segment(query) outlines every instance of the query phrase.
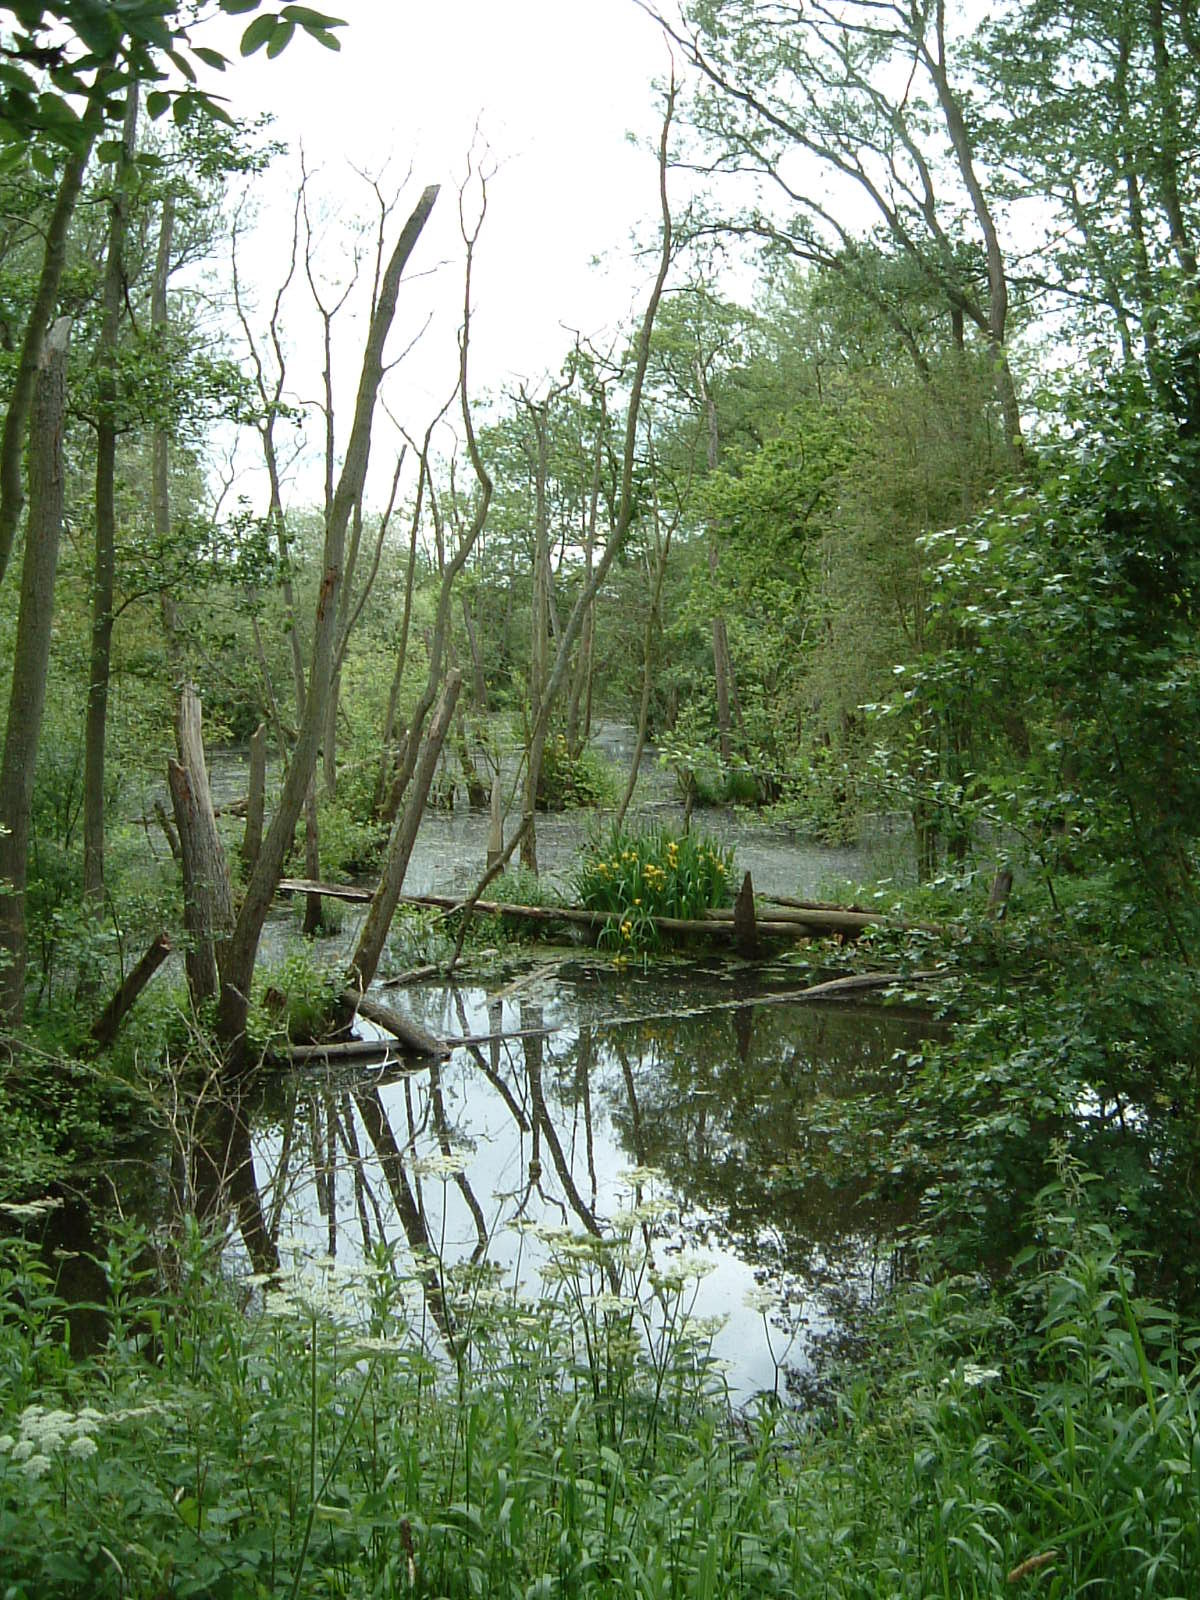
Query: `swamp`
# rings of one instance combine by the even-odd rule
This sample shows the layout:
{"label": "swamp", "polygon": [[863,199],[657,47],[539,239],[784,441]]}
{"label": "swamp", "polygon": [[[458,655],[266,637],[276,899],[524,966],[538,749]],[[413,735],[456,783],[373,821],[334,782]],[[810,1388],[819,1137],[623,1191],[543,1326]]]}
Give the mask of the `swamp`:
{"label": "swamp", "polygon": [[352,0],[337,15],[286,2],[0,5],[0,1600],[751,1600],[1200,1598],[1200,502],[1200,37],[1186,4],[814,5],[718,0],[454,3],[419,17]]}

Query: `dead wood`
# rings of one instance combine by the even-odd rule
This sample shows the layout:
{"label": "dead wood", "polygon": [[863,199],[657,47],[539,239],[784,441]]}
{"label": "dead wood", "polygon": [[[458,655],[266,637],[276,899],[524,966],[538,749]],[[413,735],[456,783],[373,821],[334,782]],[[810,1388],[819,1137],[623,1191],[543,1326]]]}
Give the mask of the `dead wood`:
{"label": "dead wood", "polygon": [[112,1043],[124,1018],[135,1003],[142,991],[170,954],[172,947],[169,935],[164,931],[159,934],[120,986],[91,1029],[91,1038],[100,1047],[106,1047]]}
{"label": "dead wood", "polygon": [[405,1051],[428,1056],[443,1056],[450,1053],[446,1044],[388,1007],[368,996],[362,996],[351,990],[346,990],[341,998],[351,1017],[356,1013],[392,1034]]}

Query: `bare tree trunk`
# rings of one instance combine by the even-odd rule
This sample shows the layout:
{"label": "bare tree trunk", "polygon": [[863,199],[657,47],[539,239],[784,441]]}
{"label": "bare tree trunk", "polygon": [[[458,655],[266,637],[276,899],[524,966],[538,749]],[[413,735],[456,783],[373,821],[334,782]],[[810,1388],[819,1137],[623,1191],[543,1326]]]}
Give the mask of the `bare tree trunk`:
{"label": "bare tree trunk", "polygon": [[127,228],[127,182],[135,151],[139,88],[133,82],[128,86],[120,153],[115,165],[97,357],[98,391],[95,490],[95,556],[92,591],[89,687],[85,723],[83,809],[84,894],[92,902],[102,900],[104,889],[105,766],[108,698],[110,678],[116,555],[115,469],[118,427],[115,368],[125,288],[125,239]]}
{"label": "bare tree trunk", "polygon": [[640,763],[647,737],[656,637],[661,630],[660,602],[673,529],[668,526],[662,539],[657,538],[659,510],[656,492],[654,498],[654,511],[658,549],[643,640],[643,678],[636,737],[627,784],[614,820],[614,829],[622,828],[636,786]]}
{"label": "bare tree trunk", "polygon": [[281,797],[249,880],[239,916],[227,950],[218,1013],[218,1032],[228,1051],[230,1065],[236,1069],[244,1061],[244,1038],[251,978],[261,931],[315,768],[324,721],[325,696],[335,655],[338,593],[341,578],[347,528],[365,478],[374,408],[383,374],[384,345],[394,317],[401,275],[436,201],[438,188],[426,188],[403,230],[384,273],[364,352],[353,423],[341,476],[326,519],[323,571],[316,610],[307,700]]}
{"label": "bare tree trunk", "polygon": [[23,1018],[27,939],[24,902],[34,778],[47,687],[55,579],[62,525],[64,496],[63,443],[67,350],[71,325],[69,318],[56,321],[42,343],[31,400],[29,470],[30,505],[25,537],[20,602],[3,756],[0,766],[0,1016],[8,1027],[19,1027]]}
{"label": "bare tree trunk", "polygon": [[265,809],[266,743],[266,725],[261,723],[251,738],[249,749],[249,780],[246,822],[241,851],[244,869],[248,873],[252,870],[261,847]]}
{"label": "bare tree trunk", "polygon": [[[719,556],[715,529],[710,528],[708,558],[710,580],[713,584],[715,608],[711,624],[713,665],[716,697],[719,751],[723,765],[728,768],[733,759],[731,705],[736,699],[726,625],[722,609],[716,602],[716,582],[719,565]],[[719,434],[716,404],[709,388],[703,363],[698,355],[694,365],[700,399],[704,410],[706,433],[706,464],[710,474],[716,470],[719,457]]]}
{"label": "bare tree trunk", "polygon": [[[164,339],[168,326],[168,308],[167,293],[175,211],[173,195],[167,194],[163,200],[151,298],[151,328],[158,339]],[[170,432],[163,424],[155,426],[152,442],[152,513],[155,538],[164,546],[171,532],[170,502]],[[179,644],[175,598],[167,588],[160,592],[160,609],[165,639],[172,661],[179,663]]]}
{"label": "bare tree trunk", "polygon": [[[636,341],[636,358],[627,411],[617,520],[603,554],[577,598],[562,634],[546,686],[540,713],[531,735],[531,747],[538,738],[544,743],[552,708],[565,680],[574,644],[580,633],[584,617],[626,541],[634,511],[633,481],[639,414],[653,326],[671,262],[673,233],[667,188],[668,145],[677,89],[672,75],[660,137],[659,154],[659,190],[662,230],[659,264]],[[529,822],[528,816],[522,818],[522,828]]]}
{"label": "bare tree trunk", "polygon": [[190,941],[185,958],[190,993],[195,1007],[218,996],[223,944],[234,926],[233,899],[228,867],[216,826],[203,748],[201,705],[195,690],[188,684],[181,692],[176,728],[179,760],[168,761],[168,778],[180,842],[184,889],[184,923]]}
{"label": "bare tree trunk", "polygon": [[383,873],[370,905],[347,975],[347,985],[359,993],[365,992],[374,978],[396,907],[432,780],[453,715],[462,683],[462,674],[454,670],[449,673],[416,770],[403,814],[398,817],[392,831]]}
{"label": "bare tree trunk", "polygon": [[40,371],[43,346],[55,309],[66,253],[69,228],[95,137],[94,132],[82,147],[67,157],[45,236],[41,272],[28,317],[15,376],[0,435],[0,581],[5,573],[24,504],[22,477],[22,458],[36,380]]}

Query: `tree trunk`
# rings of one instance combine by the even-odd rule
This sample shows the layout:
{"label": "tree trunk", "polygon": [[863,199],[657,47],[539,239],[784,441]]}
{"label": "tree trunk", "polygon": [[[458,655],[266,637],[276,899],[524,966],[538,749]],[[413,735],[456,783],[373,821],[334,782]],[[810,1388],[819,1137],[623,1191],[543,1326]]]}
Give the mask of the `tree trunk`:
{"label": "tree trunk", "polygon": [[168,778],[180,842],[184,890],[184,921],[189,940],[185,961],[190,994],[196,1008],[218,995],[224,944],[234,925],[232,888],[223,848],[217,831],[203,748],[201,703],[194,689],[188,684],[181,692],[176,728],[179,760],[168,761]]}
{"label": "tree trunk", "polygon": [[95,481],[95,554],[92,589],[89,688],[85,720],[83,806],[84,895],[93,902],[101,901],[104,893],[105,768],[108,696],[110,679],[116,556],[115,472],[118,425],[115,367],[125,291],[125,239],[127,228],[127,180],[135,154],[138,101],[137,84],[128,87],[120,153],[115,165],[97,357],[98,412]]}
{"label": "tree trunk", "polygon": [[462,683],[461,673],[454,669],[448,675],[415,772],[405,808],[394,824],[382,875],[370,905],[347,975],[347,985],[359,993],[365,992],[374,979],[403,885],[403,881],[436,767],[453,715]]}
{"label": "tree trunk", "polygon": [[[151,296],[151,328],[160,344],[165,338],[168,326],[168,308],[167,293],[175,212],[173,195],[167,194],[163,201]],[[164,549],[171,530],[170,505],[170,434],[165,425],[155,426],[152,442],[152,513],[155,538]],[[170,662],[177,667],[181,665],[175,597],[165,587],[160,593],[160,611]]]}
{"label": "tree trunk", "polygon": [[251,979],[260,935],[315,769],[324,722],[325,696],[335,656],[338,597],[348,524],[365,479],[374,409],[383,373],[383,348],[395,314],[400,278],[436,201],[438,188],[426,188],[403,230],[384,273],[364,352],[354,417],[340,480],[326,519],[323,571],[315,615],[307,701],[280,800],[255,864],[226,956],[218,1015],[218,1032],[228,1052],[230,1066],[236,1070],[244,1060],[244,1038]]}
{"label": "tree trunk", "polygon": [[94,133],[82,148],[68,155],[46,232],[41,271],[28,319],[0,436],[0,581],[4,577],[23,507],[22,458],[28,421],[44,344],[58,298],[58,291],[66,256],[68,232],[94,140]]}
{"label": "tree trunk", "polygon": [[25,537],[20,601],[3,756],[0,762],[0,1016],[7,1027],[18,1027],[23,1019],[27,943],[24,902],[34,778],[47,686],[55,580],[63,516],[63,421],[70,319],[61,318],[50,329],[42,345],[31,400],[29,467],[30,504]]}
{"label": "tree trunk", "polygon": [[261,847],[265,810],[266,744],[266,725],[261,723],[251,738],[249,749],[249,783],[246,822],[241,851],[244,870],[248,875],[252,870]]}

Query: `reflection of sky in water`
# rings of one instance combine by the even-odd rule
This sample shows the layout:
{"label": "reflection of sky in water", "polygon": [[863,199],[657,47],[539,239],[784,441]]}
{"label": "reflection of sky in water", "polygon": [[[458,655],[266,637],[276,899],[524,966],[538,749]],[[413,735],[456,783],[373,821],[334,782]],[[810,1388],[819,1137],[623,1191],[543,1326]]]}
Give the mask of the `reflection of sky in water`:
{"label": "reflection of sky in water", "polygon": [[[640,1162],[630,1091],[673,1116],[713,1102],[712,1090],[696,1079],[669,1075],[662,1046],[634,1025],[582,1035],[567,1019],[586,1011],[626,1017],[704,999],[674,971],[619,976],[599,969],[570,983],[557,973],[499,1003],[478,989],[407,992],[402,1002],[423,1024],[448,1037],[549,1027],[557,1030],[544,1037],[483,1045],[477,1058],[460,1048],[440,1070],[442,1130],[427,1068],[379,1085],[378,1093],[432,1245],[447,1265],[468,1260],[485,1238],[487,1259],[503,1269],[504,1281],[534,1293],[551,1248],[533,1232],[515,1229],[515,1220],[607,1232],[614,1214],[637,1200],[623,1174]],[[813,1342],[836,1326],[834,1304],[870,1299],[879,1251],[865,1240],[842,1236],[836,1262],[811,1240],[806,1275],[794,1271],[763,1189],[764,1208],[739,1251],[738,1233],[711,1197],[689,1193],[685,1151],[683,1168],[642,1187],[640,1198],[659,1201],[664,1213],[650,1225],[655,1266],[666,1270],[681,1251],[704,1258],[712,1268],[683,1299],[697,1318],[727,1317],[713,1353],[729,1364],[729,1383],[738,1400],[776,1384],[776,1361],[801,1371],[808,1366]],[[369,1071],[353,1079],[303,1078],[302,1095],[283,1212],[283,1232],[310,1241],[312,1250],[351,1264],[362,1258],[361,1207],[374,1240],[381,1220],[386,1237],[403,1248],[406,1229],[350,1088],[371,1083]],[[323,1212],[312,1160],[314,1110],[323,1160],[331,1102],[343,1125],[352,1114],[367,1194],[357,1194],[344,1137],[337,1137],[333,1227]],[[716,1024],[703,1018],[690,1022],[683,1053],[729,1057],[732,1032],[727,1011]],[[478,1206],[475,1214],[455,1179],[420,1174],[411,1159],[437,1156],[445,1140],[465,1158],[463,1178]],[[268,1182],[278,1170],[282,1136],[277,1126],[254,1138],[259,1183]],[[713,1120],[707,1154],[739,1164],[753,1158]],[[761,1312],[745,1302],[756,1289],[768,1289],[776,1305],[768,1342]],[[533,1137],[538,1078],[547,1121]],[[728,995],[728,983],[709,980],[709,1000]],[[541,1177],[531,1182],[535,1152]]]}

